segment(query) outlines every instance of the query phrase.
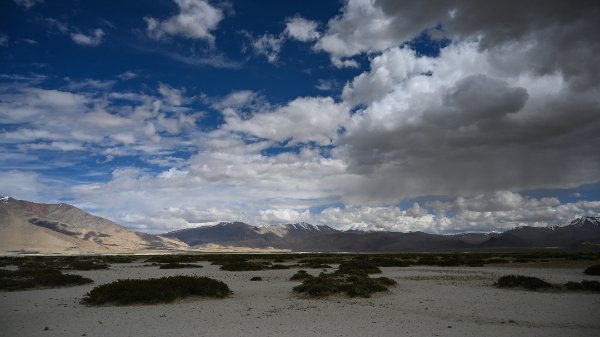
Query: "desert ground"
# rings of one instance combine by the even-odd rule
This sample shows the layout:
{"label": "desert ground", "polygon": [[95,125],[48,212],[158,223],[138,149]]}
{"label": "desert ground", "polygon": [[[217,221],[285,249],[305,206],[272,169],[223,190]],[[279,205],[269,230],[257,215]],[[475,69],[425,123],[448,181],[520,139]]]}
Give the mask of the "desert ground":
{"label": "desert ground", "polygon": [[[493,284],[501,275],[518,274],[539,277],[548,281],[559,283],[569,281],[600,280],[600,276],[585,276],[580,265],[537,266],[533,265],[501,265],[481,267],[384,267],[382,275],[395,280],[399,283],[388,292],[374,294],[371,298],[352,298],[337,296],[316,299],[303,297],[292,292],[292,288],[300,282],[288,280],[299,269],[235,272],[223,271],[208,262],[198,262],[204,268],[167,270],[137,262],[128,264],[112,264],[109,270],[77,271],[69,272],[92,278],[94,284],[63,288],[0,292],[0,336],[112,336],[288,336],[561,336],[600,336],[600,294],[587,292],[533,291],[495,288]],[[234,293],[225,299],[188,298],[170,304],[93,307],[79,303],[82,297],[95,286],[119,279],[134,278],[148,278],[182,274],[207,276],[226,282]],[[252,276],[262,276],[262,281],[249,281]],[[308,269],[315,276],[320,270]]]}

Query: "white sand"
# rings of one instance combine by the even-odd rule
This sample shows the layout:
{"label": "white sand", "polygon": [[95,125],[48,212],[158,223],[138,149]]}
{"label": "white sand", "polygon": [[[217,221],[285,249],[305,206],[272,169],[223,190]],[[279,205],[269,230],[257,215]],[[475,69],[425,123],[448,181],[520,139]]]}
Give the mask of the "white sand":
{"label": "white sand", "polygon": [[[560,336],[600,336],[600,294],[556,292],[534,292],[493,288],[492,283],[501,275],[515,273],[541,277],[551,282],[580,281],[584,279],[600,279],[583,275],[580,268],[487,267],[481,268],[445,268],[433,267],[383,268],[384,275],[395,279],[400,284],[388,293],[377,294],[371,299],[352,299],[341,297],[321,299],[306,299],[295,296],[290,289],[299,282],[288,281],[298,269],[249,272],[226,272],[203,262],[204,269],[166,270],[134,264],[114,265],[107,271],[76,272],[93,279],[97,285],[121,278],[146,278],[182,274],[195,274],[209,276],[226,282],[235,293],[228,299],[194,299],[166,305],[88,307],[78,302],[94,285],[54,289],[44,289],[13,292],[0,292],[0,336],[145,336],[287,336]],[[251,276],[263,276],[263,282],[249,282]],[[308,271],[316,274],[318,270]]]}

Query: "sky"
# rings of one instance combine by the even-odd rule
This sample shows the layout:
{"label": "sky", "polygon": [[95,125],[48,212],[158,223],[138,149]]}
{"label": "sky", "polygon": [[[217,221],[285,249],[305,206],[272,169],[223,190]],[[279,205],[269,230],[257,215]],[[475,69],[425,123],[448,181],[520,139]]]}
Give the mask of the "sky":
{"label": "sky", "polygon": [[341,229],[441,233],[500,231],[519,226],[549,226],[567,223],[575,217],[600,215],[600,38],[600,4],[596,1],[405,1],[401,0],[267,1],[168,0],[108,2],[100,1],[0,0],[0,194],[44,203],[66,202],[140,232],[158,233],[228,221],[243,221],[257,226],[305,221]]}

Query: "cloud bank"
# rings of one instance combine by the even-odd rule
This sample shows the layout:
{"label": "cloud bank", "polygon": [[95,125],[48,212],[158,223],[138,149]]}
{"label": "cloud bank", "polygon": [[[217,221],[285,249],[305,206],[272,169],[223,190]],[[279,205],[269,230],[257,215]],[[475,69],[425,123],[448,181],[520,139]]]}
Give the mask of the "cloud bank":
{"label": "cloud bank", "polygon": [[[134,80],[141,72],[120,70],[114,79],[67,80],[52,88],[48,83],[56,78],[4,76],[0,89],[1,157],[0,193],[36,200],[74,200],[77,205],[136,229],[156,232],[236,220],[258,225],[303,221],[326,224],[343,229],[443,232],[503,230],[522,225],[543,226],[565,223],[577,216],[599,214],[600,202],[585,198],[531,197],[527,191],[539,189],[567,189],[600,182],[600,115],[600,66],[596,60],[600,45],[593,32],[600,31],[599,6],[585,0],[575,7],[562,1],[481,3],[476,2],[348,0],[333,19],[322,23],[295,16],[282,19],[282,33],[247,33],[253,53],[280,67],[285,40],[304,42],[308,51],[327,56],[329,71],[353,66],[354,75],[347,81],[322,80],[317,84],[318,94],[297,96],[273,103],[257,88],[239,88],[213,97],[187,87],[160,81],[132,90],[121,83]],[[146,33],[153,39],[203,40],[214,46],[215,32],[225,15],[223,9],[202,0],[176,0],[176,13],[165,18],[146,17]],[[37,172],[47,152],[55,153],[54,168],[73,168],[83,155],[107,166],[89,174],[107,175],[103,180],[55,181]],[[47,23],[82,45],[99,46],[104,36],[102,29],[81,35],[56,20]],[[216,126],[200,128],[205,116],[218,115]],[[420,54],[415,45],[424,41],[438,47]],[[407,207],[398,206],[411,199],[420,199]],[[47,193],[60,188],[64,195]]]}

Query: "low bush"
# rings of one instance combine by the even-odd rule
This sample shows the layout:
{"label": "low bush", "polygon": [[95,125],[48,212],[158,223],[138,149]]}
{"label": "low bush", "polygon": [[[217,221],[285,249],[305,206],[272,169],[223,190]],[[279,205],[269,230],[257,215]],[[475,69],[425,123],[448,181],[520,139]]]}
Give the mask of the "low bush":
{"label": "low bush", "polygon": [[552,288],[553,285],[539,278],[520,275],[507,275],[499,278],[495,285],[501,288],[523,288],[533,290],[548,288]]}
{"label": "low bush", "polygon": [[322,273],[318,276],[305,278],[301,284],[293,288],[293,291],[306,294],[311,297],[318,297],[327,296],[332,294],[343,293],[351,297],[370,297],[372,293],[377,292],[387,291],[389,286],[396,284],[394,280],[387,278],[371,278],[365,274],[348,274],[337,271],[333,273]]}
{"label": "low bush", "polygon": [[206,277],[190,276],[173,276],[153,279],[130,279],[120,280],[96,287],[86,294],[82,301],[83,303],[93,305],[98,305],[110,303],[122,305],[136,303],[167,303],[182,298],[190,296],[195,296],[221,298],[228,296],[232,293],[228,286],[224,283],[220,281]]}
{"label": "low bush", "polygon": [[298,262],[301,264],[309,264],[313,265],[324,264],[335,264],[343,262],[345,260],[341,257],[336,257],[330,256],[328,257],[314,257],[303,259]]}
{"label": "low bush", "polygon": [[338,270],[340,273],[351,274],[372,274],[381,273],[381,271],[373,262],[362,260],[352,260],[350,261],[342,262],[339,266]]}
{"label": "low bush", "polygon": [[291,280],[303,280],[312,277],[306,270],[299,270],[298,272],[293,275],[290,279]]}
{"label": "low bush", "polygon": [[596,264],[598,265],[593,265],[589,267],[584,270],[584,273],[588,275],[600,275],[600,264]]}
{"label": "low bush", "polygon": [[253,277],[249,280],[252,281],[262,281],[262,277],[254,276],[256,277]]}
{"label": "low bush", "polygon": [[487,260],[486,259],[485,263],[492,264],[504,264],[509,263],[509,261],[503,258],[491,258]]}
{"label": "low bush", "polygon": [[279,270],[290,269],[291,267],[287,265],[277,264],[276,264],[269,266],[268,269]]}
{"label": "low bush", "polygon": [[235,255],[218,255],[210,258],[211,264],[212,265],[224,265],[228,264],[237,263],[247,262],[247,259],[241,256]]}
{"label": "low bush", "polygon": [[377,278],[372,278],[376,281],[386,286],[393,286],[397,285],[397,282],[395,280],[385,277],[379,277]]}
{"label": "low bush", "polygon": [[18,270],[14,271],[6,270],[0,270],[0,290],[6,290],[10,291],[40,287],[54,287],[71,286],[92,283],[93,280],[78,275],[68,274],[64,274],[60,271],[55,269],[42,269],[36,270],[31,269],[27,270]]}
{"label": "low bush", "polygon": [[347,284],[344,285],[343,289],[349,297],[362,297],[369,298],[373,292],[380,292],[387,291],[389,282],[381,279],[393,281],[395,285],[395,281],[387,278],[371,278],[367,276],[361,275],[353,275],[347,278]]}
{"label": "low bush", "polygon": [[406,267],[410,266],[410,263],[406,261],[395,259],[397,258],[379,257],[375,257],[368,260],[369,261],[374,265],[378,267]]}
{"label": "low bush", "polygon": [[583,280],[580,282],[568,282],[564,285],[568,290],[583,291],[600,292],[600,281],[597,281]]}
{"label": "low bush", "polygon": [[192,264],[172,263],[168,263],[166,264],[161,264],[159,268],[160,269],[175,269],[194,268],[202,268],[202,266],[200,265]]}
{"label": "low bush", "polygon": [[103,259],[106,263],[119,264],[131,263],[137,261],[137,257],[136,256],[126,255],[108,255],[103,257]]}
{"label": "low bush", "polygon": [[265,269],[268,265],[263,263],[252,262],[244,261],[239,261],[235,262],[230,262],[225,264],[220,267],[221,270],[228,271],[256,271]]}
{"label": "low bush", "polygon": [[332,266],[315,261],[308,261],[310,262],[300,264],[300,266],[304,268],[317,269],[327,269],[332,268]]}
{"label": "low bush", "polygon": [[439,260],[434,256],[423,256],[425,257],[420,257],[416,262],[417,265],[436,266],[439,262]]}

